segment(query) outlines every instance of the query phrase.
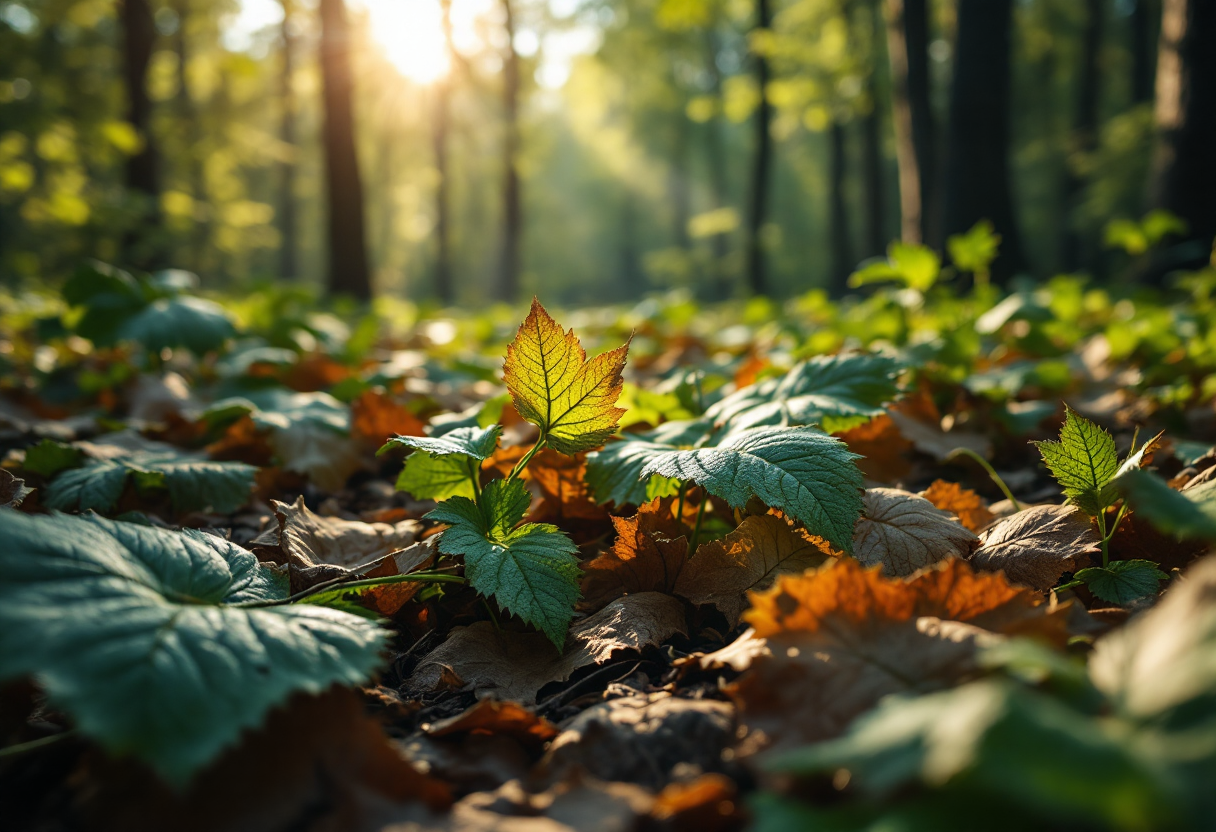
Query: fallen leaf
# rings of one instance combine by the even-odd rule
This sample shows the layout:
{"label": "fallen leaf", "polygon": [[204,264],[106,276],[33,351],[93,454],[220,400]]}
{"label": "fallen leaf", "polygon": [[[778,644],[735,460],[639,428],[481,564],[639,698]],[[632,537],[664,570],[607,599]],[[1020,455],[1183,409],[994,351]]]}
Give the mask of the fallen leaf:
{"label": "fallen leaf", "polygon": [[937,508],[955,514],[966,528],[973,532],[978,533],[995,519],[995,515],[988,509],[980,495],[972,490],[964,488],[958,484],[939,479],[933,482],[927,490],[920,492],[920,496],[928,500]]}
{"label": "fallen leaf", "polygon": [[795,574],[823,564],[834,552],[825,540],[792,527],[783,517],[767,514],[748,517],[724,539],[702,545],[680,573],[674,588],[675,593],[697,604],[711,604],[723,612],[732,630],[747,605],[746,592],[768,588],[781,574]]}
{"label": "fallen leaf", "polygon": [[676,633],[686,633],[685,613],[681,602],[671,596],[647,592],[619,598],[595,614],[571,626],[564,651],[558,654],[545,634],[498,631],[492,622],[481,621],[467,627],[454,628],[446,641],[420,661],[406,685],[409,690],[427,692],[439,689],[448,673],[471,686],[479,698],[493,697],[530,704],[545,684],[567,680],[580,667],[604,663],[622,650],[637,650],[659,644]]}
{"label": "fallen leaf", "polygon": [[734,710],[727,702],[676,698],[666,691],[618,698],[589,708],[565,724],[563,732],[553,741],[538,767],[538,772],[549,778],[563,779],[573,771],[582,770],[597,778],[634,783],[653,789],[661,789],[670,782],[672,770],[679,764],[692,764],[708,770],[720,766],[721,752],[734,738]]}
{"label": "fallen leaf", "polygon": [[899,409],[892,409],[889,414],[902,435],[909,440],[917,451],[932,457],[939,462],[945,462],[957,448],[966,448],[986,458],[992,455],[992,446],[990,441],[982,435],[959,430],[945,431],[938,422],[927,422],[907,414]]}
{"label": "fallen leaf", "polygon": [[390,553],[404,549],[416,541],[422,525],[418,520],[403,520],[395,524],[368,523],[318,515],[307,508],[301,496],[293,504],[271,501],[278,527],[278,542],[286,562],[308,567],[326,564],[352,569],[369,566]]}
{"label": "fallen leaf", "polygon": [[1034,591],[1011,586],[1001,574],[975,573],[963,559],[950,559],[909,579],[885,578],[877,567],[868,569],[851,559],[846,558],[803,576],[782,576],[771,590],[752,594],[753,607],[743,617],[767,643],[771,656],[755,656],[751,669],[727,689],[750,733],[743,750],[753,751],[770,746],[787,747],[837,736],[857,717],[887,695],[899,692],[921,693],[957,684],[981,672],[976,650],[1007,635],[1040,635],[1061,644],[1066,637],[1064,609],[1051,607]]}
{"label": "fallen leaf", "polygon": [[721,649],[708,653],[696,653],[677,659],[674,663],[677,667],[710,671],[728,668],[738,671],[743,671],[749,668],[757,657],[772,655],[766,639],[757,636],[754,628],[749,627],[734,641]]}
{"label": "fallen leaf", "polygon": [[322,353],[312,353],[302,357],[284,374],[283,384],[299,392],[312,392],[328,390],[353,375],[351,369]]}
{"label": "fallen leaf", "polygon": [[0,469],[0,507],[16,508],[35,490],[25,486],[24,480],[14,475],[6,469]]}
{"label": "fallen leaf", "polygon": [[393,400],[389,395],[376,389],[367,389],[351,403],[351,436],[367,446],[378,448],[394,435],[425,436],[425,423],[407,408]]}
{"label": "fallen leaf", "polygon": [[854,556],[865,565],[881,564],[887,575],[904,577],[944,559],[967,556],[977,541],[976,536],[949,513],[937,508],[925,498],[898,489],[874,488],[866,491],[863,497],[865,507],[864,516],[859,519],[854,530]]}
{"label": "fallen leaf", "polygon": [[1003,571],[1010,582],[1027,586],[1044,593],[1054,587],[1065,572],[1074,572],[1099,551],[1100,542],[1087,515],[1074,506],[1055,505],[1028,508],[1000,521],[981,536],[979,546],[969,559],[973,567],[985,571]]}
{"label": "fallen leaf", "polygon": [[888,414],[882,414],[864,424],[838,434],[839,438],[846,443],[851,451],[864,457],[856,462],[866,477],[877,482],[897,482],[910,474],[912,467],[907,455],[913,448],[912,444],[900,431]]}
{"label": "fallen leaf", "polygon": [[521,742],[538,748],[559,734],[560,730],[549,721],[516,703],[484,699],[460,714],[431,724],[424,729],[429,736],[440,737],[472,732],[507,735]]}
{"label": "fallen leaf", "polygon": [[595,502],[590,489],[585,482],[586,470],[585,451],[571,456],[560,454],[550,449],[545,449],[533,457],[526,470],[530,477],[539,487],[543,501],[539,512],[533,512],[533,520],[560,523],[567,520],[583,520],[602,521],[608,518],[607,510]]}
{"label": "fallen leaf", "polygon": [[632,518],[611,517],[617,536],[612,548],[602,553],[584,567],[581,606],[590,610],[599,609],[618,597],[644,592],[673,593],[680,573],[688,559],[688,527],[674,519],[672,498],[657,498],[639,508],[638,513]]}
{"label": "fallen leaf", "polygon": [[670,783],[658,794],[650,816],[667,828],[679,830],[696,830],[700,832],[722,832],[739,828],[743,820],[736,802],[737,787],[731,779],[721,774],[710,773],[702,775],[691,781]]}

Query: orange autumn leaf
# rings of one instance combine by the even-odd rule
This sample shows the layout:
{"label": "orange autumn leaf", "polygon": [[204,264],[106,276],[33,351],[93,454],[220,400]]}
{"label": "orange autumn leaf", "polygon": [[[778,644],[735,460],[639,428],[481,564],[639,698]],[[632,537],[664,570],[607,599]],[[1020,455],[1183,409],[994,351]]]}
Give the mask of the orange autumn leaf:
{"label": "orange autumn leaf", "polygon": [[374,389],[367,389],[351,404],[351,437],[369,446],[378,448],[393,435],[421,436],[425,434],[425,423],[404,406],[398,403],[385,393]]}
{"label": "orange autumn leaf", "polygon": [[285,385],[299,392],[314,392],[326,390],[351,377],[354,373],[350,368],[321,353],[313,353],[303,357],[287,371],[283,379]]}
{"label": "orange autumn leaf", "polygon": [[640,507],[637,515],[628,518],[613,516],[612,520],[617,536],[612,548],[604,552],[586,565],[582,584],[583,608],[597,609],[623,595],[650,591],[671,594],[687,559],[689,527],[675,520],[673,508],[675,500],[669,497],[656,499]]}
{"label": "orange autumn leaf", "polygon": [[911,472],[911,464],[907,455],[912,449],[912,443],[903,436],[889,415],[883,414],[862,425],[836,435],[848,445],[850,451],[863,455],[857,464],[867,478],[879,482],[895,482],[901,480]]}
{"label": "orange autumn leaf", "polygon": [[608,511],[596,502],[586,482],[586,464],[584,451],[569,457],[545,448],[533,458],[526,469],[531,478],[539,488],[544,502],[541,508],[544,520],[558,522],[565,520],[603,520],[608,518]]}
{"label": "orange autumn leaf", "polygon": [[938,508],[955,514],[966,528],[973,532],[978,532],[992,522],[995,518],[979,494],[972,490],[964,488],[958,484],[939,479],[919,494]]}

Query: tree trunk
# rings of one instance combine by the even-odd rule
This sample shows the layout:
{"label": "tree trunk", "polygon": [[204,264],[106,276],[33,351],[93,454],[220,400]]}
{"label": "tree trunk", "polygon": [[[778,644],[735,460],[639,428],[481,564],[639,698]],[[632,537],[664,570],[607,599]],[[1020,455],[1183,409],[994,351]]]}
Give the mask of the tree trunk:
{"label": "tree trunk", "polygon": [[[762,236],[766,219],[772,151],[771,123],[772,109],[767,97],[767,89],[770,78],[770,68],[766,57],[759,53],[754,56],[755,64],[755,78],[759,94],[759,102],[755,116],[755,142],[748,223],[748,234],[746,248],[748,286],[753,295],[767,294],[768,288],[765,271],[765,256]],[[756,0],[757,21],[753,32],[763,32],[771,27],[771,12],[768,0]]]}
{"label": "tree trunk", "polygon": [[864,231],[864,257],[872,257],[882,254],[887,243],[885,220],[886,207],[881,139],[881,120],[879,107],[878,62],[882,31],[880,14],[875,1],[865,5],[873,29],[870,41],[872,50],[867,81],[870,109],[860,118],[863,203],[865,216]]}
{"label": "tree trunk", "polygon": [[1065,271],[1076,271],[1082,267],[1085,257],[1081,236],[1075,224],[1076,211],[1085,184],[1077,172],[1077,156],[1087,156],[1096,150],[1098,142],[1098,101],[1100,93],[1099,59],[1102,42],[1105,7],[1104,0],[1085,0],[1086,14],[1077,78],[1077,86],[1072,130],[1065,167],[1063,202],[1067,211],[1067,221],[1064,225],[1061,242],[1061,264]]}
{"label": "tree trunk", "polygon": [[965,232],[981,219],[990,219],[1002,239],[1000,256],[994,264],[993,276],[1003,281],[1024,268],[1020,235],[1014,210],[1009,172],[1012,0],[959,0],[957,10],[958,24],[948,130],[948,161],[946,175],[945,235]]}
{"label": "tree trunk", "polygon": [[1129,21],[1130,37],[1130,49],[1132,60],[1131,98],[1134,104],[1146,103],[1152,100],[1155,68],[1152,44],[1152,26],[1154,17],[1150,5],[1150,0],[1135,0]]}
{"label": "tree trunk", "polygon": [[936,244],[940,242],[940,206],[936,158],[936,127],[930,97],[930,82],[928,60],[928,16],[926,0],[886,0],[887,35],[892,84],[892,110],[899,175],[901,220],[901,237],[906,242]]}
{"label": "tree trunk", "polygon": [[280,277],[289,280],[298,279],[298,271],[296,225],[296,187],[297,169],[296,106],[294,83],[296,36],[294,31],[295,21],[295,0],[282,0],[283,18],[281,26],[280,131],[280,139],[289,154],[279,165],[279,226],[280,238],[279,265]]}
{"label": "tree trunk", "polygon": [[433,279],[433,290],[436,298],[445,306],[450,306],[454,301],[454,287],[452,273],[450,245],[450,177],[448,147],[450,128],[450,118],[451,74],[455,72],[456,59],[452,36],[451,11],[451,0],[442,0],[442,17],[446,51],[449,57],[449,74],[435,83],[435,107],[433,137],[433,149],[437,178],[435,205],[436,218],[435,231],[436,250]]}
{"label": "tree trunk", "polygon": [[499,272],[495,295],[498,300],[510,302],[518,298],[520,287],[520,247],[523,221],[518,164],[520,141],[518,106],[520,80],[519,57],[514,45],[515,28],[511,0],[502,0],[507,44],[504,58],[503,75],[504,138],[503,143],[503,223]]}
{"label": "tree trunk", "polygon": [[203,270],[207,246],[210,235],[205,176],[201,154],[202,132],[197,109],[191,93],[189,81],[190,45],[187,30],[191,16],[190,0],[176,0],[174,7],[178,20],[174,43],[177,59],[177,93],[178,115],[182,128],[188,178],[193,207],[192,225],[189,237],[189,267],[198,273]]}
{"label": "tree trunk", "polygon": [[[723,145],[720,117],[716,114],[706,125],[706,155],[711,204],[711,209],[716,211],[727,206],[726,160]],[[734,282],[727,266],[727,259],[729,252],[729,239],[727,233],[714,233],[711,238],[711,254],[713,263],[711,277],[711,297],[715,300],[725,300],[734,294]],[[719,104],[722,99],[721,73],[717,63],[718,43],[713,31],[709,30],[706,35],[707,47],[707,68],[711,81],[711,94]]]}
{"label": "tree trunk", "polygon": [[327,290],[329,294],[346,294],[365,301],[373,297],[367,252],[362,185],[359,172],[354,135],[349,25],[344,0],[320,0],[321,25],[321,66],[325,117],[323,135],[328,195],[328,226],[329,260]]}
{"label": "tree trunk", "polygon": [[1198,243],[1192,255],[1172,265],[1178,267],[1199,265],[1208,259],[1216,229],[1216,64],[1212,51],[1216,38],[1216,3],[1211,0],[1164,0],[1158,58],[1155,117],[1157,133],[1154,154],[1150,195],[1152,206],[1170,211],[1185,220],[1189,226],[1188,237]]}
{"label": "tree trunk", "polygon": [[845,195],[846,159],[845,127],[837,120],[833,120],[830,130],[830,138],[829,203],[830,268],[829,285],[831,293],[837,297],[843,295],[847,287],[847,280],[853,265],[850,250],[850,236]]}
{"label": "tree trunk", "polygon": [[119,12],[123,36],[123,75],[127,101],[127,120],[138,133],[142,141],[141,149],[126,161],[125,182],[127,189],[137,195],[142,201],[139,228],[126,233],[123,247],[126,258],[136,266],[153,266],[158,259],[153,249],[157,242],[148,238],[156,235],[160,221],[159,198],[160,194],[159,161],[151,125],[152,103],[147,90],[147,73],[156,38],[154,18],[148,0],[121,0]]}

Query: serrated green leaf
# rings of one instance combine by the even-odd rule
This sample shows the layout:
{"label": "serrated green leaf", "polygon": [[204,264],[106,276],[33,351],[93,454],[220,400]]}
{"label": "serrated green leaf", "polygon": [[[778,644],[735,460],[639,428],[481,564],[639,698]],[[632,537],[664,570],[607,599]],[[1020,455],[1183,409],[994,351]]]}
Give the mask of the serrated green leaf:
{"label": "serrated green leaf", "polygon": [[1075,573],[1075,578],[1084,582],[1092,593],[1102,600],[1121,605],[1125,605],[1143,597],[1156,593],[1159,583],[1164,580],[1168,580],[1168,575],[1158,569],[1157,564],[1151,561],[1139,559],[1112,561],[1105,567],[1094,567],[1082,569]]}
{"label": "serrated green leaf", "polygon": [[1102,488],[1100,492],[1100,503],[1105,506],[1114,505],[1118,500],[1120,495],[1117,483],[1121,477],[1130,472],[1138,470],[1143,466],[1145,455],[1156,450],[1164,433],[1163,431],[1144,443],[1121,463],[1115,474]]}
{"label": "serrated green leaf", "polygon": [[1119,477],[1115,482],[1116,487],[1136,513],[1159,530],[1183,539],[1197,539],[1216,540],[1216,481],[1211,481],[1181,492],[1174,490],[1165,481],[1145,471],[1133,470]]}
{"label": "serrated green leaf", "polygon": [[243,463],[199,459],[185,454],[133,452],[120,457],[93,461],[82,467],[66,471],[57,476],[46,489],[45,502],[49,508],[61,510],[92,510],[107,512],[114,508],[129,476],[134,476],[140,489],[167,488],[175,509],[180,511],[213,510],[222,513],[232,512],[244,504],[253,488],[257,468]]}
{"label": "serrated green leaf", "polygon": [[445,433],[441,436],[397,436],[390,438],[378,452],[379,455],[394,447],[412,450],[420,450],[436,456],[451,455],[462,455],[484,460],[494,453],[501,431],[501,426],[496,424],[483,429],[472,427],[459,427]]}
{"label": "serrated green leaf", "polygon": [[851,552],[853,529],[862,508],[862,474],[853,460],[860,458],[838,440],[812,428],[761,427],[739,432],[717,447],[682,451],[669,451],[654,456],[641,471],[644,478],[656,474],[697,483],[732,506],[743,507],[753,496],[802,522],[811,533],[819,535],[844,551]]}
{"label": "serrated green leaf", "polygon": [[472,477],[477,476],[477,468],[469,466],[470,458],[463,454],[436,456],[420,451],[408,456],[396,482],[396,489],[410,494],[420,500],[443,500],[456,496],[472,499],[475,495]]}
{"label": "serrated green leaf", "polygon": [[598,503],[613,501],[618,508],[630,504],[640,506],[649,499],[650,483],[651,478],[642,476],[643,471],[649,463],[664,454],[678,450],[676,445],[639,439],[631,439],[607,444],[602,450],[588,454],[586,481]]}
{"label": "serrated green leaf", "polygon": [[560,651],[580,592],[577,548],[567,536],[552,525],[531,523],[514,528],[522,519],[530,503],[530,495],[520,480],[494,480],[485,487],[478,502],[460,497],[450,498],[426,515],[427,519],[448,524],[438,543],[441,553],[464,556],[468,581],[479,593],[496,598],[501,607],[542,630]]}
{"label": "serrated green leaf", "polygon": [[386,634],[371,622],[340,612],[307,605],[241,608],[233,605],[283,600],[286,581],[258,564],[254,555],[220,538],[195,531],[177,532],[90,517],[24,515],[0,510],[0,652],[0,680],[35,675],[54,706],[68,713],[82,732],[116,755],[132,755],[148,763],[170,783],[180,785],[295,691],[318,693],[333,683],[358,684],[378,665]]}
{"label": "serrated green leaf", "polygon": [[27,449],[21,466],[23,470],[49,478],[62,471],[80,466],[84,461],[84,453],[71,445],[44,438],[38,444]]}
{"label": "serrated green leaf", "polygon": [[1119,467],[1114,441],[1110,434],[1094,423],[1078,415],[1069,407],[1059,441],[1042,441],[1034,443],[1039,450],[1045,463],[1070,500],[1089,515],[1096,516],[1110,505],[1101,491],[1114,478]]}

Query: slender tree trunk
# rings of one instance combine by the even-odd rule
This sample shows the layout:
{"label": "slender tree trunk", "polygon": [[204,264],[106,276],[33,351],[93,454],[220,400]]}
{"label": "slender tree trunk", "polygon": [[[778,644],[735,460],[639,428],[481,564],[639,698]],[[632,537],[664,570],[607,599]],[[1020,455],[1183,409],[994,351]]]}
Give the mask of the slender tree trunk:
{"label": "slender tree trunk", "polygon": [[847,279],[851,271],[852,263],[848,218],[845,194],[846,170],[846,152],[845,127],[837,120],[833,120],[829,133],[831,150],[830,154],[829,187],[829,242],[831,270],[829,284],[832,294],[838,297],[844,294],[847,287]]}
{"label": "slender tree trunk", "polygon": [[1020,234],[1014,210],[1009,170],[1012,0],[959,0],[957,8],[958,25],[948,131],[948,162],[946,172],[945,234],[964,233],[982,218],[991,220],[1002,239],[1000,255],[993,267],[994,277],[1003,281],[1024,268]]}
{"label": "slender tree trunk", "polygon": [[507,44],[504,58],[503,77],[504,136],[503,147],[503,223],[499,272],[495,295],[498,300],[509,302],[518,298],[520,287],[520,252],[523,220],[518,162],[520,147],[520,134],[518,109],[520,78],[519,57],[514,44],[515,27],[511,0],[502,0],[505,22]]}
{"label": "slender tree trunk", "polygon": [[899,174],[901,221],[901,237],[906,242],[938,244],[940,236],[940,206],[936,157],[937,132],[930,97],[930,81],[928,59],[928,13],[926,0],[886,0],[887,35],[892,84],[892,110]]}
{"label": "slender tree trunk", "polygon": [[1135,0],[1129,20],[1130,46],[1132,61],[1131,97],[1134,104],[1149,102],[1153,97],[1154,74],[1155,70],[1152,43],[1153,16],[1150,0]]}
{"label": "slender tree trunk", "polygon": [[279,227],[280,235],[279,268],[282,279],[293,280],[298,279],[296,199],[295,195],[297,174],[296,103],[294,85],[296,39],[295,30],[295,0],[282,0],[283,18],[281,26],[280,137],[288,155],[279,165]]}
{"label": "slender tree trunk", "polygon": [[450,118],[451,74],[455,72],[456,60],[452,36],[451,11],[451,0],[442,0],[442,11],[445,46],[449,59],[449,74],[434,84],[435,100],[433,139],[433,152],[438,181],[436,186],[435,203],[436,222],[435,227],[436,252],[433,279],[433,290],[436,298],[445,306],[450,306],[454,301],[454,286],[452,272],[450,244],[450,195],[451,189],[448,148],[450,128]]}
{"label": "slender tree trunk", "polygon": [[860,119],[863,204],[865,216],[864,231],[864,257],[879,256],[884,251],[887,241],[885,222],[886,203],[881,138],[881,112],[879,107],[878,60],[883,31],[880,14],[876,2],[870,2],[863,7],[869,15],[872,28],[870,65],[867,81],[870,109]]}
{"label": "slender tree trunk", "polygon": [[1211,0],[1164,0],[1157,69],[1155,119],[1157,132],[1154,152],[1150,197],[1153,206],[1171,211],[1189,224],[1189,237],[1198,243],[1192,256],[1174,266],[1197,265],[1207,260],[1216,231],[1216,59],[1212,50],[1216,41],[1216,3]]}
{"label": "slender tree trunk", "polygon": [[[755,66],[755,78],[759,94],[759,102],[754,121],[755,139],[746,249],[748,286],[752,294],[761,295],[768,291],[765,269],[765,255],[762,237],[767,214],[770,172],[772,164],[772,140],[771,131],[772,109],[767,97],[767,89],[770,78],[770,69],[767,57],[758,53],[754,56]],[[756,0],[757,21],[754,32],[765,32],[771,27],[770,0]]]}
{"label": "slender tree trunk", "polygon": [[1085,183],[1077,172],[1077,156],[1087,156],[1096,150],[1098,141],[1098,100],[1100,93],[1099,57],[1102,43],[1105,8],[1104,0],[1085,0],[1087,18],[1083,32],[1072,131],[1063,187],[1063,202],[1068,211],[1061,238],[1061,261],[1064,271],[1075,271],[1082,267],[1085,258],[1084,245],[1076,225],[1076,213]]}
{"label": "slender tree trunk", "polygon": [[123,36],[123,76],[127,99],[127,120],[141,136],[142,148],[126,161],[125,186],[142,199],[141,229],[128,232],[123,245],[126,258],[136,265],[151,266],[159,259],[154,250],[156,242],[148,238],[156,236],[160,222],[159,198],[160,194],[159,159],[151,127],[152,103],[147,90],[148,69],[156,38],[156,30],[153,15],[147,0],[121,0],[119,12]]}
{"label": "slender tree trunk", "polygon": [[[716,113],[706,125],[706,154],[712,211],[727,207],[726,160],[723,145],[721,121]],[[732,296],[734,292],[734,282],[727,266],[729,251],[728,233],[714,233],[711,238],[711,255],[713,260],[711,297],[716,300],[723,300]],[[722,100],[721,73],[717,63],[718,41],[711,29],[706,35],[707,55],[707,68],[711,81],[711,93],[716,103]]]}

